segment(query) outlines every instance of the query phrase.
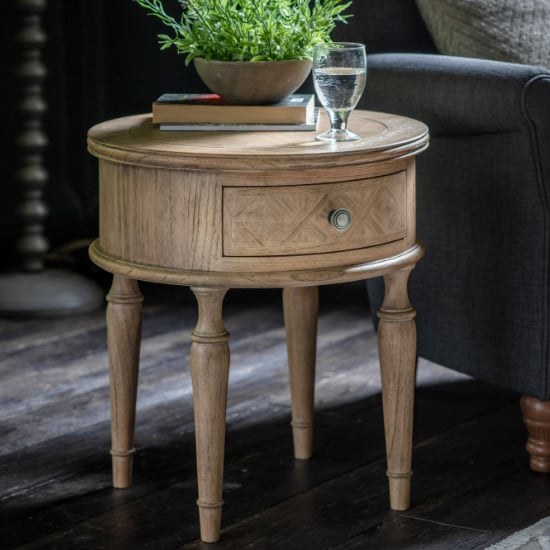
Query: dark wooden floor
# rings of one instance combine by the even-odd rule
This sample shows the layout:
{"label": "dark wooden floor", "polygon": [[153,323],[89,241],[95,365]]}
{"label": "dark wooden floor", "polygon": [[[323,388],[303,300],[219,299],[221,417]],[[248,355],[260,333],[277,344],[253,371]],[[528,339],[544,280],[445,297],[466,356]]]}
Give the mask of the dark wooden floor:
{"label": "dark wooden floor", "polygon": [[414,471],[411,509],[399,513],[388,510],[377,350],[362,283],[322,288],[319,330],[315,458],[307,462],[292,459],[284,334],[279,291],[231,291],[226,299],[225,316],[231,339],[232,366],[230,382],[222,543],[202,546],[198,538],[191,387],[187,365],[191,331],[195,322],[194,301],[186,288],[143,286],[145,300],[136,443],[134,485],[125,491],[110,488],[109,406],[104,312],[56,320],[0,320],[0,548],[106,549],[241,548],[292,549],[358,548],[481,549],[550,513],[550,478],[529,472],[516,396],[423,361],[419,363],[415,421]]}

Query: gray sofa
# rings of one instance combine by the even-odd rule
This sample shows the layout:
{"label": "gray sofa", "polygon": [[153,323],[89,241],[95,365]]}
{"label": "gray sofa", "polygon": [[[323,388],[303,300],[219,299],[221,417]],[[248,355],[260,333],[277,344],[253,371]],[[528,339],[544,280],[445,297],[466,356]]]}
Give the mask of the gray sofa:
{"label": "gray sofa", "polygon": [[[335,32],[335,38],[365,42],[369,53],[367,86],[361,107],[411,116],[424,122],[431,128],[431,147],[417,159],[417,228],[427,252],[410,277],[410,299],[417,311],[418,355],[450,368],[518,392],[530,437],[527,445],[533,470],[550,472],[550,70],[540,67],[438,54],[413,0],[362,0],[355,3],[353,20]],[[382,301],[383,282],[375,280],[368,282],[368,295],[374,311]]]}

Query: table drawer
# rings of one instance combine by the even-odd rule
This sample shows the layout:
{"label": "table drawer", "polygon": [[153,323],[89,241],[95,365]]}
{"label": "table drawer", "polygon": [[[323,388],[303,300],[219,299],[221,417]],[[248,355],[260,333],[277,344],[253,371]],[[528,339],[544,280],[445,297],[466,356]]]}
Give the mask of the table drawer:
{"label": "table drawer", "polygon": [[[347,182],[313,185],[265,187],[225,187],[223,191],[223,254],[227,257],[279,256],[325,253],[359,249],[391,242],[405,237],[407,225],[407,175],[405,170],[391,175]],[[334,214],[338,212],[342,214],[335,221]],[[351,217],[351,223],[345,224]]]}

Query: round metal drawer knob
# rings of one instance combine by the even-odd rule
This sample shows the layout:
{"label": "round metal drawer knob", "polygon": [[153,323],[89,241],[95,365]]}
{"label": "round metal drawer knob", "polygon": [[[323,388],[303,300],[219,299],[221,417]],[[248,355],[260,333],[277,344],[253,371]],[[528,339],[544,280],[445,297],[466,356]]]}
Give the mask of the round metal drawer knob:
{"label": "round metal drawer knob", "polygon": [[352,221],[352,216],[350,211],[344,208],[340,208],[331,212],[329,218],[330,222],[334,229],[339,231],[343,231],[347,230],[350,226]]}

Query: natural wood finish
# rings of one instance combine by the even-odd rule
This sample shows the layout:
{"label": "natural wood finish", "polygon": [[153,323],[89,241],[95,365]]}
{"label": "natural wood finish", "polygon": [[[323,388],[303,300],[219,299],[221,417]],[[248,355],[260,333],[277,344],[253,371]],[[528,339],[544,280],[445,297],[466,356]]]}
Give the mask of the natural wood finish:
{"label": "natural wood finish", "polygon": [[[396,115],[356,110],[353,115],[353,130],[363,136],[363,140],[339,143],[337,148],[332,144],[315,140],[315,132],[204,132],[163,132],[152,125],[150,114],[125,117],[100,123],[88,131],[88,149],[94,156],[120,163],[154,168],[196,170],[214,172],[226,170],[243,171],[251,173],[268,169],[274,172],[269,180],[251,180],[241,185],[255,185],[271,184],[273,179],[280,179],[280,172],[294,171],[300,179],[300,171],[315,166],[320,173],[331,167],[342,167],[346,173],[349,167],[415,155],[428,146],[428,128],[419,121]],[[237,172],[235,180],[240,179]]]}
{"label": "natural wood finish", "polygon": [[[360,141],[329,145],[301,132],[211,133],[160,132],[151,125],[150,116],[134,116],[103,123],[89,130],[89,151],[100,159],[100,235],[90,248],[91,260],[108,271],[132,279],[191,286],[198,302],[199,320],[192,337],[191,362],[196,420],[197,458],[201,539],[215,542],[220,535],[224,457],[225,410],[229,364],[228,336],[222,320],[222,301],[228,287],[283,287],[292,399],[293,427],[296,457],[308,458],[312,450],[317,286],[385,275],[388,286],[381,340],[386,424],[392,507],[403,508],[408,502],[408,481],[400,478],[410,470],[412,414],[398,402],[395,415],[393,400],[412,402],[414,386],[408,383],[413,334],[401,310],[406,297],[406,277],[392,273],[407,273],[423,255],[423,247],[416,242],[415,213],[415,155],[427,148],[428,132],[423,123],[394,115],[356,111],[354,130],[364,137]],[[352,212],[352,226],[345,231],[338,231],[330,224],[331,211],[344,207]]]}
{"label": "natural wood finish", "polygon": [[[245,271],[238,273],[225,272],[181,271],[126,261],[108,255],[100,248],[99,241],[95,240],[90,247],[90,256],[94,263],[111,273],[117,273],[152,282],[186,286],[207,284],[232,288],[274,288],[313,285],[320,285],[351,282],[379,276],[390,270],[395,270],[419,261],[424,256],[424,247],[417,243],[403,253],[366,263],[345,265],[322,269],[297,269],[289,271],[260,272],[252,271]],[[254,269],[256,265],[255,259],[249,261],[249,268]]]}
{"label": "natural wood finish", "polygon": [[227,289],[191,287],[198,304],[198,322],[192,334],[190,358],[194,399],[198,489],[199,494],[197,503],[199,507],[201,539],[206,542],[216,542],[220,535],[223,500],[222,496],[226,410],[230,358],[228,342],[229,334],[225,328],[222,317],[222,305]]}
{"label": "natural wood finish", "polygon": [[[225,477],[228,482],[221,540],[216,549],[265,548],[276,550],[299,548],[370,549],[419,547],[425,550],[484,548],[548,515],[548,484],[545,477],[526,468],[525,435],[516,394],[426,362],[419,361],[415,405],[413,497],[409,511],[388,513],[384,439],[376,336],[366,303],[364,282],[320,287],[316,387],[315,460],[293,462],[289,429],[287,363],[279,289],[231,290],[224,300],[224,321],[231,333],[232,360],[228,412]],[[105,368],[105,317],[102,311],[58,319],[0,319],[0,399],[2,404],[0,537],[3,550],[101,548],[206,549],[200,542],[196,506],[193,413],[188,359],[190,334],[196,322],[195,302],[188,289],[162,285],[139,284],[144,295],[134,483],[128,491],[111,490],[110,468],[104,452],[109,444],[109,386]]]}
{"label": "natural wood finish", "polygon": [[318,308],[318,286],[290,288],[283,289],[283,302],[287,347],[290,385],[292,412],[292,428],[294,447],[294,456],[298,459],[307,459],[311,457],[313,446],[314,398]]}
{"label": "natural wood finish", "polygon": [[[139,263],[179,269],[209,269],[218,268],[222,254],[221,208],[222,204],[221,188],[216,182],[216,175],[212,173],[198,173],[193,171],[160,169],[152,170],[139,166],[130,166],[106,161],[100,163],[99,218],[99,238],[102,249],[115,257],[126,258]],[[162,247],[156,245],[160,242],[164,243]]]}
{"label": "natural wood finish", "polygon": [[[392,175],[349,182],[306,186],[255,187],[225,188],[223,201],[224,207],[224,254],[228,256],[258,256],[310,254],[359,249],[403,239],[406,235],[406,172],[402,171]],[[352,222],[348,229],[340,232],[326,222],[330,212],[343,207],[351,212]]]}
{"label": "natural wood finish", "polygon": [[378,332],[386,446],[390,497],[390,507],[395,510],[403,510],[409,508],[410,498],[410,485],[412,454],[413,416],[414,394],[416,362],[416,328],[414,320],[415,312],[409,302],[407,291],[407,282],[411,267],[385,275],[385,296],[383,304],[378,312],[379,322]]}
{"label": "natural wood finish", "polygon": [[528,431],[528,439],[525,447],[530,455],[530,466],[533,471],[544,473],[550,473],[550,401],[544,401],[528,395],[522,395],[520,402],[523,419]]}
{"label": "natural wood finish", "polygon": [[[225,478],[228,483],[220,549],[265,548],[276,550],[295,548],[375,549],[420,547],[424,550],[483,548],[548,515],[548,485],[544,477],[522,467],[527,455],[522,444],[526,436],[515,394],[420,360],[415,401],[415,429],[413,497],[409,511],[388,513],[385,476],[384,439],[376,337],[365,301],[363,282],[320,288],[316,391],[315,460],[293,462],[288,423],[288,392],[286,351],[279,290],[230,290],[224,301],[224,321],[231,333],[233,383],[229,391]],[[3,550],[103,548],[205,549],[198,540],[194,479],[194,437],[190,374],[186,366],[196,314],[193,295],[186,288],[141,284],[144,295],[134,485],[127,491],[112,491],[105,449],[109,443],[109,387],[105,369],[105,312],[94,312],[68,319],[0,320],[0,401],[2,405],[0,538]]]}
{"label": "natural wood finish", "polygon": [[[355,129],[365,139],[341,144],[336,148],[302,132],[208,133],[161,132],[151,124],[150,116],[134,116],[98,124],[88,132],[88,149],[100,159],[100,215],[99,248],[111,257],[130,260],[134,263],[188,271],[244,272],[250,270],[250,258],[233,256],[233,251],[223,249],[234,241],[224,233],[224,223],[229,223],[225,198],[250,188],[272,188],[267,193],[299,192],[303,195],[305,186],[315,186],[306,198],[325,188],[320,184],[331,184],[325,190],[338,189],[334,199],[354,193],[349,200],[364,203],[371,189],[380,187],[376,200],[384,211],[390,209],[394,223],[388,227],[378,227],[378,237],[370,230],[365,244],[359,244],[357,229],[365,226],[355,221],[348,232],[335,236],[327,220],[331,210],[340,207],[327,200],[316,213],[319,223],[311,231],[332,235],[330,242],[314,251],[286,248],[282,255],[278,249],[263,254],[256,249],[255,271],[260,272],[333,267],[362,263],[403,253],[415,244],[414,215],[414,187],[410,181],[414,171],[414,156],[426,148],[428,141],[427,126],[413,120],[386,114],[358,111],[354,113]],[[407,175],[407,187],[399,193],[399,185],[392,175],[400,172]],[[355,208],[357,221],[362,219],[362,208]],[[277,212],[273,203],[268,218],[276,217]],[[354,237],[352,242],[345,242],[343,235]],[[389,191],[394,199],[386,198]]]}
{"label": "natural wood finish", "polygon": [[[332,267],[354,264],[397,255],[414,246],[414,187],[410,181],[414,172],[414,159],[399,159],[394,164],[372,165],[366,156],[363,168],[366,178],[354,173],[353,179],[341,168],[328,168],[323,177],[334,183],[311,184],[320,177],[316,166],[297,172],[279,172],[277,181],[266,190],[266,185],[252,188],[241,184],[247,180],[262,181],[273,169],[261,175],[242,171],[240,181],[233,181],[235,173],[165,169],[151,170],[104,160],[100,164],[100,183],[100,193],[100,248],[115,258],[131,259],[133,263],[183,270],[242,272],[250,269],[250,254],[255,257],[254,267],[257,272]],[[267,196],[269,202],[259,205],[258,222],[235,234],[236,227],[231,220],[236,214],[242,224],[241,201],[263,194]],[[328,222],[330,212],[343,204],[348,206],[354,217],[349,231],[336,232]],[[281,218],[281,201],[287,202],[295,192],[296,196],[289,205],[294,211],[292,223],[301,234],[297,238],[289,233],[290,242],[280,242],[287,233],[289,212]],[[387,216],[366,216],[378,210],[387,212]],[[164,247],[156,247],[157,242],[165,243]],[[391,171],[391,176],[379,175]],[[249,241],[256,242],[254,249]],[[304,206],[296,211],[299,204]]]}
{"label": "natural wood finish", "polygon": [[109,363],[111,406],[112,462],[113,487],[126,488],[131,484],[134,447],[134,433],[140,349],[142,296],[136,281],[119,275],[114,275],[112,285],[107,297],[107,337],[109,353]]}
{"label": "natural wood finish", "polygon": [[[287,410],[288,398],[287,366],[279,290],[230,290],[224,301],[224,320],[231,332],[233,384],[229,393],[225,476],[228,483],[220,549],[263,548],[278,550],[293,548],[421,548],[427,550],[484,548],[548,515],[548,479],[520,466],[526,461],[525,435],[516,394],[420,360],[415,401],[414,490],[408,512],[388,512],[378,355],[363,282],[344,285],[320,287],[316,385],[315,460],[293,462]],[[2,405],[0,537],[3,550],[99,548],[202,549],[196,524],[194,436],[190,373],[186,367],[190,334],[196,322],[193,296],[186,288],[141,284],[144,296],[134,483],[128,491],[112,490],[106,448],[109,444],[109,384],[105,369],[105,317],[102,311],[58,319],[0,319],[0,401]]]}

